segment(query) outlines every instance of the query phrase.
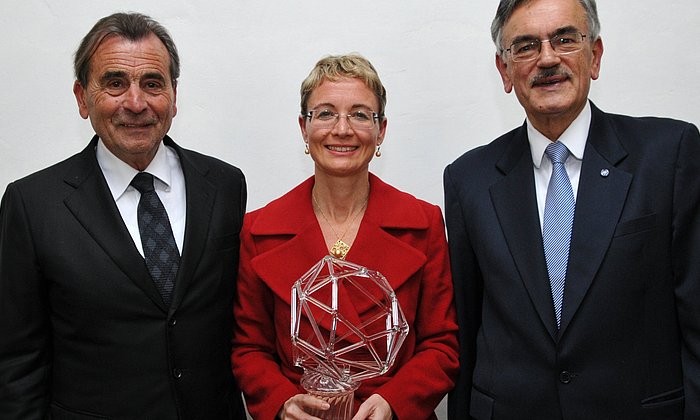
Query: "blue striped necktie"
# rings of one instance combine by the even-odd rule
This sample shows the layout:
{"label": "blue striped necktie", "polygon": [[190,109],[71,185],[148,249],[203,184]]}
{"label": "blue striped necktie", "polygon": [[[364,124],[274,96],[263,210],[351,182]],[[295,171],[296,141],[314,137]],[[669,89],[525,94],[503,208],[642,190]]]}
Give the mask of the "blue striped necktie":
{"label": "blue striped necktie", "polygon": [[557,324],[560,328],[564,289],[567,269],[575,205],[575,200],[571,184],[564,163],[569,156],[569,152],[565,145],[558,142],[553,142],[547,146],[545,152],[552,163],[552,172],[547,191],[545,204],[542,236],[545,254]]}

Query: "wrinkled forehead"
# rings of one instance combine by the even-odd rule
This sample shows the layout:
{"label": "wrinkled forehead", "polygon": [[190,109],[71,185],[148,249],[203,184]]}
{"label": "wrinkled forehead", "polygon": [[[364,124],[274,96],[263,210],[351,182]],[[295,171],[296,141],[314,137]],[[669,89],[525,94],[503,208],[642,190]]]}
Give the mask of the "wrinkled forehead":
{"label": "wrinkled forehead", "polygon": [[116,35],[109,36],[102,40],[90,60],[90,73],[94,72],[95,77],[100,77],[103,72],[120,72],[129,74],[136,73],[162,73],[163,77],[169,80],[170,57],[166,48],[157,36],[151,34],[143,38],[136,40],[132,40]]}
{"label": "wrinkled forehead", "polygon": [[578,0],[532,0],[520,4],[505,23],[503,28],[502,39],[505,44],[512,42],[515,38],[529,37],[542,39],[546,39],[559,33],[575,31],[587,34],[588,29],[587,18],[585,10]]}

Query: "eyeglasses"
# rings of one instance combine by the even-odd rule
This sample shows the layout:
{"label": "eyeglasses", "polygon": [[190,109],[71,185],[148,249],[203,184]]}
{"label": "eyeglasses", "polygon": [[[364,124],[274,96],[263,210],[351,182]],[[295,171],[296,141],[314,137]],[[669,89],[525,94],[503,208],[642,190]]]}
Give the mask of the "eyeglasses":
{"label": "eyeglasses", "polygon": [[379,118],[378,114],[368,109],[359,109],[347,114],[340,114],[329,109],[321,108],[323,109],[311,110],[302,116],[309,119],[310,124],[315,128],[325,129],[334,127],[338,122],[341,116],[347,118],[348,124],[354,129],[359,129],[366,130],[374,127]]}
{"label": "eyeglasses", "polygon": [[506,51],[511,55],[513,62],[523,62],[535,60],[540,54],[543,42],[549,42],[552,48],[557,55],[565,55],[575,53],[583,49],[583,42],[586,36],[585,34],[577,33],[566,33],[556,35],[551,38],[546,40],[533,39],[514,42]]}

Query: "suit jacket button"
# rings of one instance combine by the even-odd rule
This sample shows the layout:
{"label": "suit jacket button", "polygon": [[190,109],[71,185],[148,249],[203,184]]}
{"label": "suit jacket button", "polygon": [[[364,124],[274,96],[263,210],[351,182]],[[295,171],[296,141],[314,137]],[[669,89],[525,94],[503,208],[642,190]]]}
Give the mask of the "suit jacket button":
{"label": "suit jacket button", "polygon": [[173,374],[174,378],[178,379],[182,377],[182,373],[181,369],[177,368],[176,368],[174,369],[173,370]]}
{"label": "suit jacket button", "polygon": [[177,320],[174,318],[170,320],[169,325],[170,327],[174,327],[177,323]]}
{"label": "suit jacket button", "polygon": [[561,383],[566,384],[570,383],[573,377],[573,376],[570,372],[566,371],[562,371],[560,374],[560,378],[559,378]]}

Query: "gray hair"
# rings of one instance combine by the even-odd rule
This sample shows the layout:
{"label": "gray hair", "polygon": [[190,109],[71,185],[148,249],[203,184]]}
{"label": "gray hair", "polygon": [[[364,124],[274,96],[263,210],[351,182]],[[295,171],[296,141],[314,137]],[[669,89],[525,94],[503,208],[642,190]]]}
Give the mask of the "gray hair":
{"label": "gray hair", "polygon": [[[532,0],[500,0],[496,14],[491,26],[491,33],[492,39],[496,46],[499,54],[501,54],[505,48],[502,44],[502,33],[504,25],[512,15],[515,9]],[[589,32],[588,36],[591,42],[593,42],[598,39],[600,32],[600,24],[595,0],[579,0],[579,2],[586,12]]]}
{"label": "gray hair", "polygon": [[168,31],[160,24],[148,16],[138,13],[114,13],[99,20],[82,40],[74,55],[74,70],[76,78],[82,86],[86,86],[88,79],[90,60],[97,49],[104,39],[110,36],[117,36],[132,41],[139,41],[152,34],[156,35],[164,45],[170,55],[170,75],[173,87],[176,87],[177,81],[180,74],[180,62],[177,49]]}

